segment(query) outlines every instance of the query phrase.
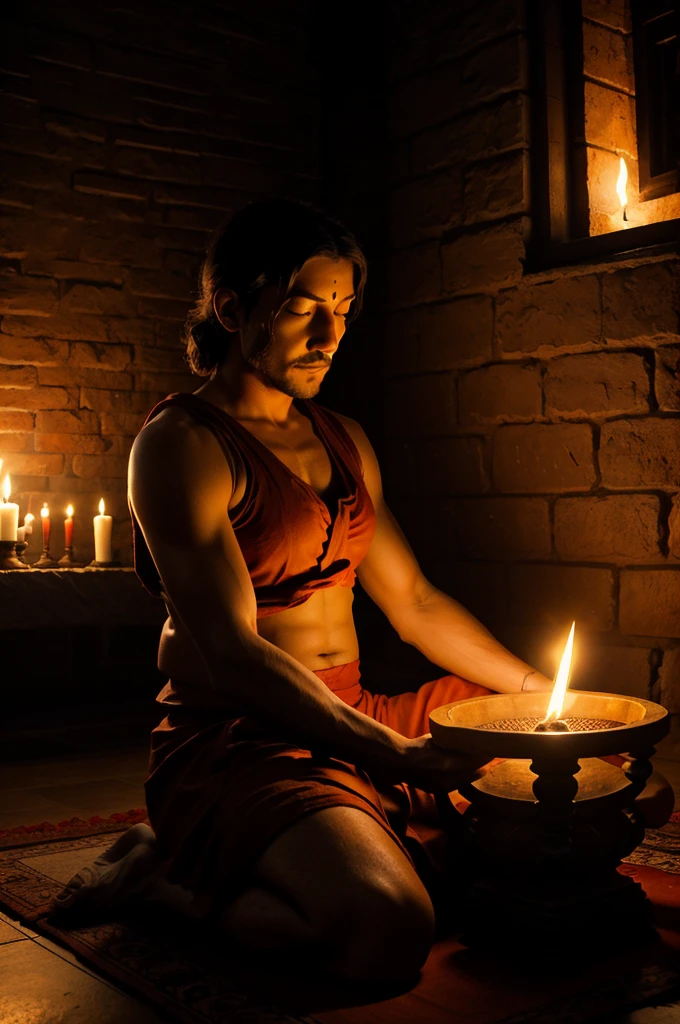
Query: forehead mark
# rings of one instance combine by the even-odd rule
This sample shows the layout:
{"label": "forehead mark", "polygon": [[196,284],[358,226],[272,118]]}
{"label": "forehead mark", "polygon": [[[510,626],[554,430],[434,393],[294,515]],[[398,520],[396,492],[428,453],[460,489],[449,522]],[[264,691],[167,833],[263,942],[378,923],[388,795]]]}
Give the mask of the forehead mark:
{"label": "forehead mark", "polygon": [[336,298],[336,292],[333,292],[332,295],[332,299],[335,300]]}

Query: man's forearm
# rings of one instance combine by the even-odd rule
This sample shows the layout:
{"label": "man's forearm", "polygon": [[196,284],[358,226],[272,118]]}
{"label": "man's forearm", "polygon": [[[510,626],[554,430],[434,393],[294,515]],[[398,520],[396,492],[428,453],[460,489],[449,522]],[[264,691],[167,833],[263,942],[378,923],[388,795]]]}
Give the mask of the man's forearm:
{"label": "man's forearm", "polygon": [[421,651],[429,660],[456,675],[499,692],[518,692],[526,680],[528,689],[548,689],[553,683],[502,646],[474,616],[452,598],[432,587],[421,601],[406,612],[399,622],[395,623],[401,638]]}

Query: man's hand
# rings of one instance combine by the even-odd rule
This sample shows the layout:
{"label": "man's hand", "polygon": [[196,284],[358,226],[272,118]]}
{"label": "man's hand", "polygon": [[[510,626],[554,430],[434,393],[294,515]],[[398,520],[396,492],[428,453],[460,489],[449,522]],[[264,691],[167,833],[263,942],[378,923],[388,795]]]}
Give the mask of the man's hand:
{"label": "man's hand", "polygon": [[471,756],[450,752],[436,745],[429,733],[407,741],[404,759],[400,767],[401,780],[429,792],[450,792],[458,789],[461,784],[472,782],[484,773],[479,769],[490,760],[486,755]]}

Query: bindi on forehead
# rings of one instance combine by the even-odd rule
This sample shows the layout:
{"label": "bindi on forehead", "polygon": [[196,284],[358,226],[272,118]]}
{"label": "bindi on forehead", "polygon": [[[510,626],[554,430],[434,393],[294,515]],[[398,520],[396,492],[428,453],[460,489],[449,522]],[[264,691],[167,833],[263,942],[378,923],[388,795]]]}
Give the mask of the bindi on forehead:
{"label": "bindi on forehead", "polygon": [[[336,294],[338,294],[334,291],[332,295],[332,299],[335,300],[336,298]],[[336,285],[336,283],[338,282],[334,281],[334,285]]]}

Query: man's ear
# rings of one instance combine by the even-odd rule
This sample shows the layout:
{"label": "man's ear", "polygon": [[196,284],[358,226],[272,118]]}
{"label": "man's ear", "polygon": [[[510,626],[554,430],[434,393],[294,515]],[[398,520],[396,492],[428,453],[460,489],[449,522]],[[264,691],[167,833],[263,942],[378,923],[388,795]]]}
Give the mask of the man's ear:
{"label": "man's ear", "polygon": [[238,297],[234,291],[228,288],[221,288],[216,291],[213,297],[213,309],[216,317],[222,326],[230,333],[237,332],[240,327],[240,322],[242,315],[242,309],[240,301]]}

